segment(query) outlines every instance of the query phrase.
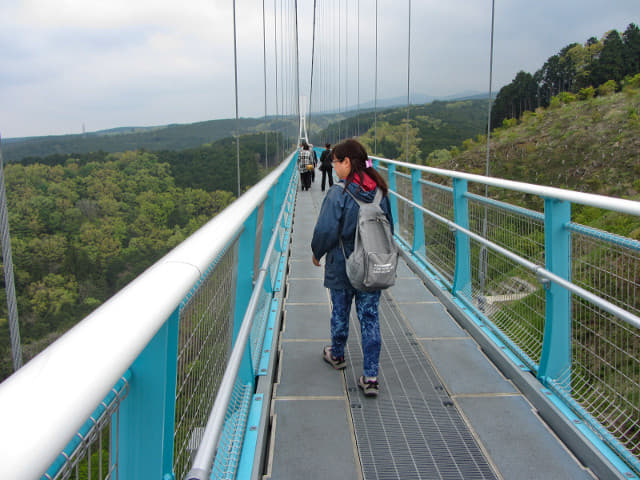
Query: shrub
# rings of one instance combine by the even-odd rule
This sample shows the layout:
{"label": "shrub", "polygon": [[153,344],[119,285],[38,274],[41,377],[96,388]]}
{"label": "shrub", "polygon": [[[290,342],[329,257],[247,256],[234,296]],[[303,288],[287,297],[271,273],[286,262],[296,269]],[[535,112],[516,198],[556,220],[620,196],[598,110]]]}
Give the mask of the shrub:
{"label": "shrub", "polygon": [[503,127],[508,128],[509,128],[513,127],[517,125],[517,119],[513,118],[505,118],[502,123]]}
{"label": "shrub", "polygon": [[623,89],[623,91],[627,92],[631,90],[635,90],[640,89],[640,73],[639,73],[634,76],[626,76],[622,83]]}
{"label": "shrub", "polygon": [[464,150],[468,150],[472,148],[474,144],[474,143],[473,139],[468,139],[463,141],[463,148]]}
{"label": "shrub", "polygon": [[555,109],[559,108],[562,104],[561,100],[557,97],[559,96],[556,96],[552,97],[549,105],[549,109]]}
{"label": "shrub", "polygon": [[595,95],[595,89],[591,86],[584,88],[580,89],[580,90],[578,94],[578,98],[581,100],[585,100],[593,98]]}
{"label": "shrub", "polygon": [[562,103],[567,104],[571,103],[576,101],[576,96],[573,94],[569,92],[560,92],[557,96],[557,97]]}
{"label": "shrub", "polygon": [[617,84],[615,80],[609,80],[603,84],[598,87],[598,94],[601,96],[606,96],[614,93],[617,89]]}

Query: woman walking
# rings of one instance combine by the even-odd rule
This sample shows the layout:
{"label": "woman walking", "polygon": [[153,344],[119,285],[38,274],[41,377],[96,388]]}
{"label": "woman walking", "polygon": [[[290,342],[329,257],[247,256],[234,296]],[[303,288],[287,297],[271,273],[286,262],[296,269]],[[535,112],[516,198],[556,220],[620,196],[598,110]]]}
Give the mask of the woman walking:
{"label": "woman walking", "polygon": [[[344,350],[348,336],[351,305],[355,297],[356,312],[360,323],[364,365],[363,374],[359,379],[359,386],[367,396],[377,396],[379,389],[378,376],[381,341],[378,309],[381,291],[366,292],[355,290],[349,281],[346,273],[345,256],[349,256],[353,250],[359,209],[358,203],[346,192],[345,188],[361,201],[368,203],[372,202],[378,189],[382,191],[383,197],[380,206],[393,227],[386,182],[374,168],[363,146],[355,140],[348,139],[335,146],[332,152],[333,166],[340,181],[329,189],[325,197],[315,226],[311,245],[313,254],[312,259],[314,265],[320,266],[319,260],[326,255],[324,280],[324,286],[329,289],[332,303],[331,322],[331,346],[325,346],[323,350],[323,359],[335,369],[342,369],[346,367]],[[341,240],[345,250],[341,249]]]}

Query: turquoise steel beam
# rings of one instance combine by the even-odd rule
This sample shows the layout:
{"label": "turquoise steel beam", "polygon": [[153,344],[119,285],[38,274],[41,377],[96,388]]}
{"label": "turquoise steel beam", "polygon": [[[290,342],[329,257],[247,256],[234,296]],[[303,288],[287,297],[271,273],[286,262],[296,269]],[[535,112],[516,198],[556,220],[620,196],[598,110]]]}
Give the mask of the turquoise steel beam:
{"label": "turquoise steel beam", "polygon": [[255,394],[252,398],[245,433],[243,439],[241,452],[238,464],[238,468],[236,474],[236,479],[247,479],[251,478],[253,468],[256,449],[259,432],[258,429],[262,413],[262,409],[264,402],[264,394]]}
{"label": "turquoise steel beam", "polygon": [[[455,295],[461,294],[470,299],[472,298],[471,281],[470,238],[462,231],[456,228],[455,237],[455,263],[454,278],[452,292]],[[453,179],[453,193],[454,221],[456,225],[461,227],[466,230],[469,230],[469,218],[468,201],[466,195],[468,187],[467,180],[461,179]]]}
{"label": "turquoise steel beam", "polygon": [[118,480],[124,480],[146,478],[165,478],[173,476],[173,438],[175,422],[175,402],[179,317],[177,308],[131,366],[131,378],[128,395],[120,406],[117,433],[112,439],[112,452],[118,452]]}
{"label": "turquoise steel beam", "polygon": [[[235,345],[242,323],[243,319],[253,291],[255,246],[257,225],[257,209],[252,212],[246,220],[244,224],[244,228],[240,236],[238,244],[238,262],[236,274],[236,288],[233,331],[233,345]],[[253,370],[250,349],[246,349],[243,357],[238,376],[241,383],[245,384],[250,383],[254,385],[255,372]]]}
{"label": "turquoise steel beam", "polygon": [[[393,195],[389,195],[391,211],[394,225],[394,232],[399,231],[399,223],[397,202],[397,198]],[[394,164],[390,164],[388,167],[389,189],[394,192],[397,191],[396,180],[396,167]]]}
{"label": "turquoise steel beam", "polygon": [[[557,378],[571,366],[571,327],[570,292],[565,288],[555,282],[543,281],[546,292],[546,303],[545,320],[543,341],[538,378],[545,384],[552,380]],[[570,280],[571,251],[570,232],[566,225],[571,221],[571,203],[546,197],[545,202],[545,269],[565,280]]]}
{"label": "turquoise steel beam", "polygon": [[[422,211],[418,208],[414,207],[413,210],[414,221],[413,244],[413,251],[424,256],[425,254],[425,244],[424,217]],[[411,171],[412,187],[412,198],[414,203],[418,205],[422,205],[421,171],[415,169]]]}

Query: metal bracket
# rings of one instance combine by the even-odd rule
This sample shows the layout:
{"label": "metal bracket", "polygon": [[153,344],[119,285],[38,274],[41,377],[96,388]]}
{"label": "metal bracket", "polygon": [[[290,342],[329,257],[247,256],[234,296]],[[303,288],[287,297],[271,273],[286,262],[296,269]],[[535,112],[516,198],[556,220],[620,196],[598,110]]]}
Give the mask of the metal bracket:
{"label": "metal bracket", "polygon": [[551,280],[545,277],[544,278],[542,274],[540,271],[536,271],[536,277],[538,281],[542,284],[545,290],[549,290],[551,282]]}

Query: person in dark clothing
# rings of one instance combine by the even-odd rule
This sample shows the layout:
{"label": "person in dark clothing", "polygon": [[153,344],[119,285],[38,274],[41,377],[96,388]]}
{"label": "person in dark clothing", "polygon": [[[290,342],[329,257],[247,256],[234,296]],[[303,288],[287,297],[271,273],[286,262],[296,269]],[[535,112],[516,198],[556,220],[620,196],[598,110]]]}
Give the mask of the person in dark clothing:
{"label": "person in dark clothing", "polygon": [[384,179],[373,167],[364,147],[356,140],[348,139],[337,145],[332,152],[335,171],[340,179],[339,183],[331,187],[324,198],[311,241],[312,261],[315,266],[320,266],[320,259],[326,255],[324,274],[324,286],[330,290],[332,307],[330,323],[331,345],[324,346],[322,358],[337,370],[347,367],[344,353],[349,331],[349,317],[352,303],[355,298],[356,311],[360,322],[363,356],[363,375],[359,377],[358,384],[365,396],[376,396],[379,390],[378,375],[381,344],[379,313],[380,290],[369,292],[355,290],[347,277],[345,255],[349,256],[354,251],[355,233],[358,220],[359,204],[345,191],[345,187],[360,200],[368,203],[372,202],[379,188],[383,195],[380,206],[393,229],[393,225],[387,185]]}
{"label": "person in dark clothing", "polygon": [[315,181],[315,168],[317,167],[318,161],[316,153],[314,148],[313,145],[310,145],[310,150],[312,157],[313,165],[314,169],[311,172],[311,182],[314,183]]}
{"label": "person in dark clothing", "polygon": [[309,145],[305,142],[301,145],[302,149],[298,151],[298,168],[300,173],[301,185],[302,190],[309,190],[310,186],[311,186],[312,172],[314,170],[313,163],[313,157],[312,157]]}
{"label": "person in dark clothing", "polygon": [[325,187],[325,181],[328,177],[329,188],[333,185],[333,172],[332,163],[331,146],[328,142],[325,146],[325,150],[322,152],[320,160],[320,169],[322,172],[322,176],[321,189],[324,193]]}

